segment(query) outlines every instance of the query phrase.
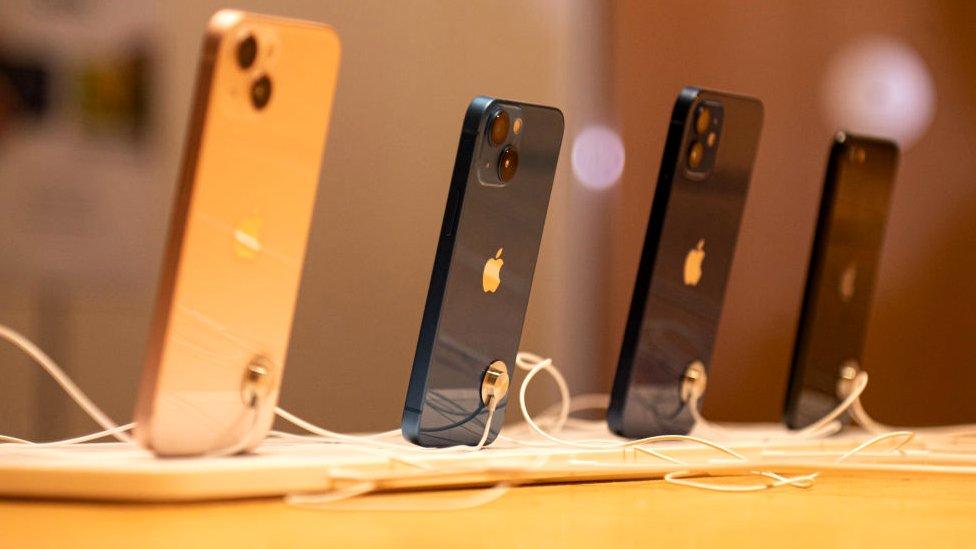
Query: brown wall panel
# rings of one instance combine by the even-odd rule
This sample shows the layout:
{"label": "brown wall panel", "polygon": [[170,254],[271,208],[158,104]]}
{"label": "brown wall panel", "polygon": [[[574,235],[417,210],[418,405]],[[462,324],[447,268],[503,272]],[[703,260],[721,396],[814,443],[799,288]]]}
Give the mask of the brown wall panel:
{"label": "brown wall panel", "polygon": [[605,336],[618,347],[673,96],[684,83],[759,96],[765,103],[766,119],[718,340],[705,407],[706,416],[730,420],[777,420],[780,414],[829,139],[834,131],[824,110],[824,78],[830,61],[849,45],[872,35],[900,40],[917,50],[929,67],[936,89],[936,115],[926,133],[904,153],[893,203],[863,363],[873,379],[866,395],[867,408],[883,420],[902,424],[976,420],[976,401],[970,398],[976,383],[974,321],[976,286],[969,275],[976,266],[976,224],[972,220],[976,211],[976,151],[972,53],[973,10],[958,4],[929,2],[846,3],[740,3],[706,1],[692,4],[677,2],[614,2],[615,98],[627,145],[628,165],[618,192],[618,236],[613,258],[616,276],[609,296],[613,310]]}

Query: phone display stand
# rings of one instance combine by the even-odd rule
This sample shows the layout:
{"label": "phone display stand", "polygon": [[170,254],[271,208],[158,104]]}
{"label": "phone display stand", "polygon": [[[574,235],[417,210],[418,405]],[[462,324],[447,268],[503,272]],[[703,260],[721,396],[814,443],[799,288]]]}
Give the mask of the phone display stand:
{"label": "phone display stand", "polygon": [[[906,471],[921,473],[976,474],[976,463],[971,456],[932,455],[907,445],[901,452],[868,452],[849,462],[835,463],[835,456],[856,446],[865,437],[863,432],[853,431],[839,437],[815,441],[751,442],[743,444],[727,443],[749,459],[738,462],[711,449],[686,443],[654,444],[655,451],[683,461],[679,464],[659,459],[636,448],[585,450],[560,447],[518,447],[499,441],[490,448],[471,453],[420,455],[405,452],[404,460],[380,456],[354,444],[311,443],[283,438],[270,438],[251,455],[195,458],[158,458],[130,443],[101,443],[52,448],[23,445],[0,447],[0,497],[50,498],[113,501],[169,502],[265,497],[334,491],[354,483],[371,482],[377,490],[430,490],[454,488],[572,482],[659,479],[671,472],[705,469],[710,474],[742,474],[760,468],[782,472],[819,470]],[[582,440],[595,437],[602,427],[568,428],[562,435]],[[785,431],[779,426],[767,425],[749,429],[753,438],[782,436]],[[599,436],[609,437],[604,426]]]}
{"label": "phone display stand", "polygon": [[[572,409],[568,385],[550,359],[523,352],[516,356],[516,366],[527,371],[517,396],[525,425],[511,425],[490,449],[482,447],[488,437],[491,415],[478,446],[421,450],[404,442],[381,441],[400,430],[372,435],[345,435],[320,428],[278,407],[275,414],[316,436],[305,436],[276,431],[249,455],[229,455],[239,450],[231,447],[194,458],[157,458],[131,441],[127,433],[135,424],[115,425],[46,354],[20,334],[0,324],[0,335],[34,359],[104,431],[66,440],[40,444],[0,434],[0,497],[15,497],[158,502],[192,501],[280,496],[292,503],[324,502],[379,491],[427,490],[567,482],[651,479],[719,491],[757,491],[784,485],[807,489],[822,470],[875,470],[926,473],[976,474],[976,450],[942,436],[943,445],[934,451],[909,430],[887,430],[864,441],[862,431],[851,429],[830,439],[797,437],[780,425],[741,427],[719,431],[721,439],[673,434],[628,441],[614,438],[603,422],[569,418]],[[542,371],[549,372],[561,391],[559,411],[544,428],[528,412],[524,395],[531,379]],[[270,395],[275,365],[257,355],[249,361],[241,380],[240,397],[252,418]],[[481,383],[482,397],[491,414],[495,403],[506,395],[509,383],[508,367],[499,361],[488,366]],[[707,382],[702,365],[692,363],[685,373],[681,387],[682,397],[695,409]],[[850,372],[849,396],[821,422],[831,421],[859,397],[867,383],[867,373]],[[705,475],[748,475],[764,477],[763,484],[719,486],[690,478]],[[84,443],[108,436],[115,436],[121,443]],[[709,430],[708,422],[699,420],[695,430]],[[600,395],[598,407],[605,407],[606,395]]]}

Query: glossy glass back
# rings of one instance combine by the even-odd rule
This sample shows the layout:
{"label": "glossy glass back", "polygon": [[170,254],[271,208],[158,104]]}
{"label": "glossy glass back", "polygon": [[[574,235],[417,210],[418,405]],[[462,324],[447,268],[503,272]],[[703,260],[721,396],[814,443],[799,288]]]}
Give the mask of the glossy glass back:
{"label": "glossy glass back", "polygon": [[841,133],[836,137],[830,152],[793,356],[790,381],[783,416],[789,428],[802,428],[823,417],[839,403],[838,390],[841,369],[845,366],[859,367],[864,339],[881,252],[898,159],[898,148],[893,142]]}
{"label": "glossy glass back", "polygon": [[[679,95],[673,111],[618,364],[608,414],[608,424],[614,432],[630,438],[688,432],[694,422],[679,393],[685,369],[698,361],[707,372],[711,358],[762,124],[763,108],[757,99],[686,87]],[[695,145],[710,142],[713,152],[696,159]],[[698,127],[702,107],[710,110],[708,123]]]}
{"label": "glossy glass back", "polygon": [[[270,428],[284,367],[338,71],[339,37],[328,26],[226,10],[211,18],[202,54],[195,100],[160,282],[148,351],[136,411],[136,434],[141,443],[160,455],[188,455],[246,449],[258,445]],[[249,364],[258,355],[267,360],[267,374],[259,384],[264,394],[257,408],[248,406],[242,383]],[[240,44],[249,36],[256,37],[256,52],[242,61]],[[270,95],[255,96],[254,86],[266,75],[271,82]]]}
{"label": "glossy glass back", "polygon": [[[475,445],[484,433],[487,410],[481,396],[482,376],[493,361],[503,361],[512,375],[521,334],[563,133],[563,117],[557,109],[483,97],[478,97],[470,104],[464,122],[403,415],[403,433],[409,441],[425,446]],[[518,151],[518,169],[507,183],[498,178],[500,156],[507,146]],[[492,119],[502,109],[511,121],[505,141],[494,145],[488,137]],[[506,398],[498,406],[491,428],[490,441],[495,437],[503,422]]]}

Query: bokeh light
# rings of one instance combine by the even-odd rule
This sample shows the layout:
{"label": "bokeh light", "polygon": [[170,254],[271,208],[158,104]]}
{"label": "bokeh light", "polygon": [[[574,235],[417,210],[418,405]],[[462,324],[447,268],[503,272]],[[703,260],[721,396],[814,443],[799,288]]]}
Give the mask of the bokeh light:
{"label": "bokeh light", "polygon": [[573,145],[571,159],[574,174],[583,186],[595,190],[604,190],[614,185],[620,178],[624,169],[625,155],[623,143],[618,133],[604,126],[597,126],[586,127],[577,134]]}
{"label": "bokeh light", "polygon": [[925,133],[934,116],[936,100],[935,87],[928,68],[918,52],[903,42],[886,37],[873,37],[859,41],[840,51],[830,63],[825,80],[825,109],[829,123],[836,128],[894,139],[904,149],[911,147]]}

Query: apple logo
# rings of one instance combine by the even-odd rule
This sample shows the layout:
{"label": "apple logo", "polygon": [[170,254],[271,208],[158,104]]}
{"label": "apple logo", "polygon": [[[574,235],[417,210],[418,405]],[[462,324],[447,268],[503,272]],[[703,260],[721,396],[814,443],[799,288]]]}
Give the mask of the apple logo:
{"label": "apple logo", "polygon": [[844,270],[840,278],[838,289],[842,302],[849,302],[853,298],[856,289],[857,267],[856,263],[852,262]]}
{"label": "apple logo", "polygon": [[705,258],[705,252],[704,250],[705,240],[701,238],[697,243],[696,247],[688,252],[684,265],[684,284],[688,286],[697,286],[702,276],[702,265]]}
{"label": "apple logo", "polygon": [[489,293],[494,293],[498,288],[501,282],[500,277],[500,271],[505,261],[501,257],[503,252],[503,248],[499,248],[494,257],[488,259],[484,267],[482,284],[484,292]]}
{"label": "apple logo", "polygon": [[263,221],[259,216],[250,216],[240,221],[236,227],[233,234],[235,254],[242,259],[253,259],[264,249],[260,237]]}

